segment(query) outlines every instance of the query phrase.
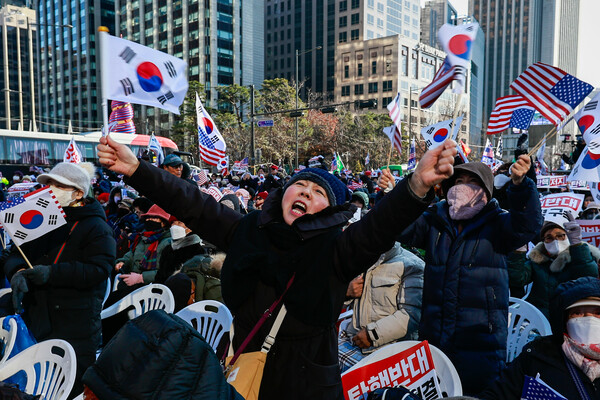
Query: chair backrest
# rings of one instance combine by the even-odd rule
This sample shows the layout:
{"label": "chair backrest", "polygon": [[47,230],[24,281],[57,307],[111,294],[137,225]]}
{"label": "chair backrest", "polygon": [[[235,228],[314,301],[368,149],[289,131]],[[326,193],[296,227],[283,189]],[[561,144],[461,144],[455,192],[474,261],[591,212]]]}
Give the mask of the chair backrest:
{"label": "chair backrest", "polygon": [[107,284],[104,297],[103,300],[102,305],[104,305],[109,296],[111,292],[111,282],[110,275],[107,279]]}
{"label": "chair backrest", "polygon": [[7,330],[3,328],[5,318],[0,318],[0,339],[3,343],[3,354],[0,360],[0,365],[4,363],[8,358],[14,346],[16,339],[18,331],[17,330],[17,322],[12,318],[8,319],[9,329]]}
{"label": "chair backrest", "polygon": [[169,313],[173,312],[175,303],[173,295],[169,288],[161,284],[149,284],[138,289],[129,294],[111,306],[101,312],[102,319],[112,316],[129,308],[129,306],[134,308],[128,311],[128,319],[132,319],[149,311],[157,309],[162,309]]}
{"label": "chair backrest", "polygon": [[531,304],[521,299],[510,297],[509,300],[510,303],[508,317],[507,357],[506,361],[510,362],[519,355],[526,344],[539,336],[546,336],[552,334],[551,327],[548,321],[541,311]]}
{"label": "chair backrest", "polygon": [[[462,396],[462,385],[457,371],[448,357],[439,349],[433,345],[429,344],[437,376],[440,384],[440,388],[444,394],[445,397]],[[381,360],[408,349],[422,342],[419,341],[409,340],[407,341],[397,342],[382,347],[360,361],[346,372],[359,368],[365,365]]]}
{"label": "chair backrest", "polygon": [[121,275],[120,273],[115,275],[112,287],[112,291],[116,291],[119,281],[119,277],[120,279]]}
{"label": "chair backrest", "polygon": [[76,370],[76,357],[72,346],[65,340],[53,339],[38,343],[26,349],[0,366],[0,380],[3,381],[15,376],[16,373],[24,374],[26,381],[25,389],[21,387],[27,394],[40,395],[42,400],[66,400],[75,382]]}
{"label": "chair backrest", "polygon": [[215,352],[224,334],[230,331],[231,325],[233,321],[233,316],[227,307],[222,303],[212,300],[204,300],[192,304],[179,311],[176,315],[192,325],[204,338],[208,344],[212,347]]}

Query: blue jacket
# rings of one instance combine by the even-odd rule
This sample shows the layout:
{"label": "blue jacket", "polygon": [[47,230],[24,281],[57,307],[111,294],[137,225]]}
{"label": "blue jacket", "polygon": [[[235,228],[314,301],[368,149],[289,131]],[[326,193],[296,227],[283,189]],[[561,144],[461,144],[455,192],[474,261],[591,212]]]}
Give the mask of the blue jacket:
{"label": "blue jacket", "polygon": [[525,244],[538,234],[543,222],[535,183],[527,177],[521,185],[516,186],[511,183],[507,194],[513,206],[509,212],[502,210],[494,198],[473,218],[464,222],[462,231],[458,233],[458,225],[450,219],[446,201],[441,201],[429,209],[403,233],[400,241],[426,250],[422,313],[419,334],[421,340],[427,340],[447,354],[457,369],[462,381],[464,392],[468,394],[477,394],[496,378],[504,365],[506,354],[508,302],[509,294],[508,277],[505,254]]}

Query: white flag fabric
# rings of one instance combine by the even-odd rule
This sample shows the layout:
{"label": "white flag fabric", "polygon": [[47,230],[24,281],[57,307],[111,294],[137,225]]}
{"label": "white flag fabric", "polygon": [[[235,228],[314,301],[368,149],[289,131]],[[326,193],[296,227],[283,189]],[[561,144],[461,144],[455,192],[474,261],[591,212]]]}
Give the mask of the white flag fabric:
{"label": "white flag fabric", "polygon": [[437,147],[449,138],[456,140],[457,135],[458,131],[457,127],[460,126],[463,118],[463,116],[459,116],[456,120],[457,121],[456,126],[451,135],[450,134],[453,125],[453,121],[452,119],[444,121],[422,128],[421,133],[422,136],[426,142],[428,149],[433,149]]}
{"label": "white flag fabric", "polygon": [[393,147],[397,149],[397,151],[401,154],[402,147],[401,138],[401,133],[399,129],[399,126],[394,124],[388,127],[383,128],[383,131],[390,140]]}
{"label": "white flag fabric", "polygon": [[218,171],[227,170],[229,166],[229,156],[225,156],[219,160],[216,166]]}
{"label": "white flag fabric", "polygon": [[400,95],[399,91],[397,95],[387,106],[387,110],[388,108],[390,118],[391,118],[395,125],[400,129],[401,125],[401,113],[402,111],[400,102],[401,98],[400,99]]}
{"label": "white flag fabric", "polygon": [[101,67],[104,71],[102,84],[103,98],[132,103],[158,107],[179,115],[179,107],[183,102],[188,90],[187,72],[187,63],[180,59],[154,49],[120,38],[101,32]]}
{"label": "white flag fabric", "polygon": [[148,146],[148,150],[153,150],[156,155],[156,166],[160,166],[163,162],[165,157],[161,146],[160,143],[153,133],[152,133]]}
{"label": "white flag fabric", "polygon": [[476,37],[479,25],[475,23],[458,25],[445,24],[438,30],[438,40],[443,49],[447,54],[447,58],[451,66],[457,68],[460,73],[460,77],[455,78],[456,83],[453,91],[456,93],[463,93],[466,71],[470,67],[471,53],[474,41]]}
{"label": "white flag fabric", "polygon": [[589,147],[587,145],[579,157],[570,174],[567,181],[580,180],[591,182],[600,182],[600,154],[592,153],[589,151]]}
{"label": "white flag fabric", "polygon": [[600,153],[600,139],[600,92],[573,116],[575,120],[576,120],[585,142],[595,153]]}
{"label": "white flag fabric", "polygon": [[66,223],[64,211],[48,186],[27,194],[22,197],[16,198],[9,201],[0,203],[0,221],[2,226],[12,239],[15,244],[20,246],[25,243],[38,238]]}
{"label": "white flag fabric", "polygon": [[494,154],[489,138],[488,139],[487,137],[484,151],[482,155],[481,162],[491,167],[492,169],[494,162]]}
{"label": "white flag fabric", "polygon": [[73,137],[71,139],[65,151],[63,158],[63,162],[75,163],[78,164],[83,161],[82,154],[77,145]]}

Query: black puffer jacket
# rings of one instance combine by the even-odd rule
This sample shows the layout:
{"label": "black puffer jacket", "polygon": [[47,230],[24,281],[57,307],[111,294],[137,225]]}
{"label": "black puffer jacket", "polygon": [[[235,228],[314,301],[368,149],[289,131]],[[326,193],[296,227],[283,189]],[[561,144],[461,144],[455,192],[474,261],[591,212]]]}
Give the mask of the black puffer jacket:
{"label": "black puffer jacket", "polygon": [[[553,335],[540,338],[528,344],[520,355],[512,362],[491,387],[480,395],[481,399],[492,400],[510,400],[520,398],[526,375],[535,378],[538,373],[543,381],[567,399],[572,400],[577,400],[581,397],[567,367],[565,358],[561,347],[566,324],[565,311],[568,306],[581,299],[592,296],[600,297],[600,282],[599,278],[585,277],[559,285],[552,302],[550,320],[552,327]],[[575,368],[580,379],[591,400],[600,400],[600,378],[593,382],[575,366]]]}
{"label": "black puffer jacket", "polygon": [[204,340],[200,334],[187,323],[178,317],[160,310],[155,310],[144,314],[128,322],[109,342],[94,365],[85,372],[83,381],[100,400],[126,400],[130,399],[147,400],[178,400],[183,399],[206,400],[244,400],[232,387],[226,383],[218,360],[213,350]]}
{"label": "black puffer jacket", "polygon": [[[24,321],[38,341],[55,338],[67,340],[74,348],[77,355],[78,380],[85,370],[95,360],[95,353],[100,344],[101,334],[100,312],[108,278],[115,261],[116,244],[110,228],[105,221],[105,214],[100,204],[95,199],[87,198],[85,206],[64,208],[67,224],[33,241],[23,244],[21,248],[33,265],[51,265],[50,281],[42,286],[31,286],[24,299]],[[16,271],[27,266],[18,250],[14,248],[5,265],[5,272],[10,280]],[[57,263],[53,263],[61,247],[66,240],[66,244]],[[76,222],[75,228],[70,232]]]}
{"label": "black puffer jacket", "polygon": [[[239,345],[248,334],[264,312],[281,294],[291,275],[295,273],[295,280],[284,300],[288,311],[274,345],[268,355],[259,399],[295,399],[330,400],[343,398],[338,363],[335,324],[343,303],[347,286],[351,280],[371,266],[382,254],[394,245],[393,237],[419,216],[433,196],[431,191],[426,200],[417,199],[410,191],[406,180],[399,184],[366,216],[342,232],[341,228],[353,214],[354,206],[328,207],[320,212],[299,218],[290,226],[283,222],[280,189],[269,195],[262,210],[243,216],[214,201],[212,197],[181,183],[171,175],[142,162],[129,181],[132,186],[182,221],[197,234],[228,253],[221,273],[223,299],[234,315],[235,334],[234,347]],[[257,351],[271,328],[274,318],[269,318],[245,351]]]}

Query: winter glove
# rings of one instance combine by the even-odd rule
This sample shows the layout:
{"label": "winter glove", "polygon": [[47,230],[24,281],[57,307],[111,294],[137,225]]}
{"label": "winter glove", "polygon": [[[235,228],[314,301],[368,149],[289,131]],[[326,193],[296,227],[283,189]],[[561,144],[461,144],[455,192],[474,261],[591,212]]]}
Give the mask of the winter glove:
{"label": "winter glove", "polygon": [[24,296],[29,290],[26,277],[23,273],[27,270],[22,270],[14,274],[10,282],[12,291],[12,298],[13,306],[15,313],[20,314],[23,310],[22,303]]}
{"label": "winter glove", "polygon": [[36,285],[40,286],[46,284],[50,278],[51,266],[47,265],[35,265],[32,269],[28,269],[21,272],[26,276],[29,281]]}
{"label": "winter glove", "polygon": [[567,236],[571,245],[575,245],[581,243],[582,238],[580,225],[577,222],[573,221],[569,221],[564,224],[564,227],[566,231]]}

